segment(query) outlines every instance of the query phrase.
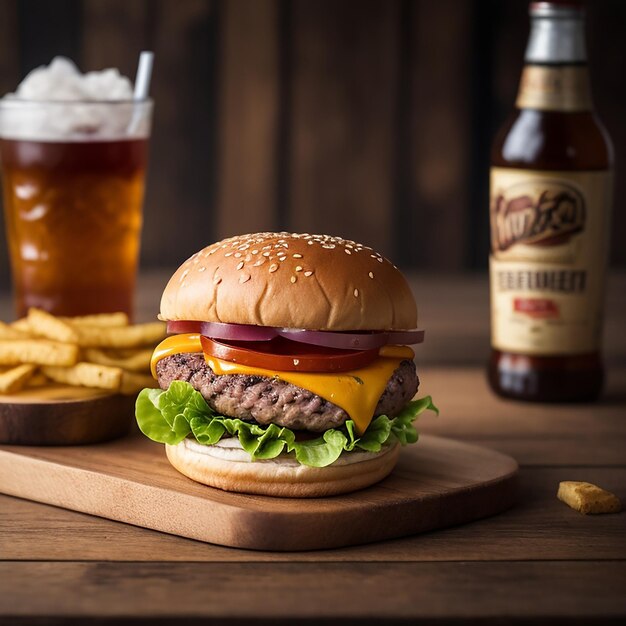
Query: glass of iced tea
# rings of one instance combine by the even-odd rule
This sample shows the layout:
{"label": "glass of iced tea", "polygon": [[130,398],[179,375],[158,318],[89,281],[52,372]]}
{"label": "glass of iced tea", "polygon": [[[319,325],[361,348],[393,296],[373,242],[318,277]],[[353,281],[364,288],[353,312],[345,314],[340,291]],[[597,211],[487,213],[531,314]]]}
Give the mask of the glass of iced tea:
{"label": "glass of iced tea", "polygon": [[[129,81],[112,70],[81,75],[70,62],[56,60],[47,68],[40,68],[27,77],[20,88],[38,71],[41,75],[30,90],[37,97],[25,98],[20,91],[0,100],[0,154],[6,227],[17,313],[22,316],[29,307],[39,307],[59,315],[80,315],[101,312],[124,311],[132,315],[142,220],[142,208],[152,110],[152,100],[133,100]],[[101,80],[95,87],[81,91],[80,86],[90,81]],[[84,91],[108,96],[100,99],[86,98]],[[62,66],[51,76],[55,63]],[[116,74],[102,77],[107,72]]]}

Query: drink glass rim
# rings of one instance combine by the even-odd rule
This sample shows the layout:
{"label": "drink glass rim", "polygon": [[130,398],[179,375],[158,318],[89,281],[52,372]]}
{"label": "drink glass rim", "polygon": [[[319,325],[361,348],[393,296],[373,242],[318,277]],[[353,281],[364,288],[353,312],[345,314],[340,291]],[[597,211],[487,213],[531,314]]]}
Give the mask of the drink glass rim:
{"label": "drink glass rim", "polygon": [[74,100],[48,99],[44,100],[40,99],[29,99],[12,97],[8,98],[5,96],[0,98],[0,107],[10,107],[14,105],[25,106],[43,106],[47,105],[58,106],[67,106],[76,105],[87,106],[91,105],[98,106],[106,105],[111,106],[153,104],[154,102],[152,98],[136,99],[132,98],[128,99],[104,100],[88,100],[84,99]]}

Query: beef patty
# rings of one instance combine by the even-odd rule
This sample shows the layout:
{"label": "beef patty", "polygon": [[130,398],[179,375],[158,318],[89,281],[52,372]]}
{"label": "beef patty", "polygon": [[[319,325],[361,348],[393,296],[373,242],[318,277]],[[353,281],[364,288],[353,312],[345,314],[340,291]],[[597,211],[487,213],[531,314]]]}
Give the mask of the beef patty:
{"label": "beef patty", "polygon": [[[160,360],[156,366],[160,388],[167,389],[173,380],[188,381],[205,399],[211,408],[218,414],[256,422],[263,425],[272,423],[292,429],[319,432],[342,425],[349,417],[343,409],[308,390],[277,379],[260,376],[239,374],[216,375],[206,362],[202,353],[179,353]],[[392,374],[376,406],[374,416],[385,414],[390,417],[395,416],[400,410],[416,393],[419,383],[414,362],[405,359]]]}

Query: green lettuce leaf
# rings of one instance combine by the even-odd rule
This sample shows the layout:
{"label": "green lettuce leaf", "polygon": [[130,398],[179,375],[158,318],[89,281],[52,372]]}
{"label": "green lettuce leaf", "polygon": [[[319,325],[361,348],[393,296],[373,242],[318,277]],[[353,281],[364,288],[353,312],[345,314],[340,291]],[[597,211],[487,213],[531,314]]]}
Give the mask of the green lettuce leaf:
{"label": "green lettuce leaf", "polygon": [[175,445],[190,435],[203,445],[214,445],[224,437],[237,437],[243,449],[255,460],[272,459],[283,453],[293,454],[299,463],[313,467],[324,467],[336,461],[342,453],[349,453],[357,449],[372,452],[379,452],[384,445],[396,440],[403,445],[417,442],[418,434],[412,422],[427,409],[439,413],[430,396],[410,402],[396,417],[392,418],[382,415],[375,418],[364,433],[359,437],[353,420],[348,420],[340,428],[328,430],[315,439],[297,441],[295,433],[289,429],[272,424],[265,426],[215,414],[198,391],[185,381],[173,381],[167,391],[156,389],[145,389],[140,392],[136,404],[136,417],[140,430],[149,438],[157,442]]}

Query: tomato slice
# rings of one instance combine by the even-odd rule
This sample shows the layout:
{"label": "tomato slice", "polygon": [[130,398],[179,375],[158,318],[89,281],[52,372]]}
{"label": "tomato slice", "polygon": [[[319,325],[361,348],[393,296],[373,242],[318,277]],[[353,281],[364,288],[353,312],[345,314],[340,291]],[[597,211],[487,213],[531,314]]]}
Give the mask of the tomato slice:
{"label": "tomato slice", "polygon": [[361,368],[372,362],[378,355],[378,350],[354,351],[326,348],[288,340],[280,337],[267,341],[254,342],[250,341],[241,342],[221,340],[201,336],[202,347],[206,355],[243,365],[281,371],[322,372],[338,372]]}

